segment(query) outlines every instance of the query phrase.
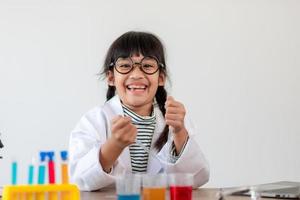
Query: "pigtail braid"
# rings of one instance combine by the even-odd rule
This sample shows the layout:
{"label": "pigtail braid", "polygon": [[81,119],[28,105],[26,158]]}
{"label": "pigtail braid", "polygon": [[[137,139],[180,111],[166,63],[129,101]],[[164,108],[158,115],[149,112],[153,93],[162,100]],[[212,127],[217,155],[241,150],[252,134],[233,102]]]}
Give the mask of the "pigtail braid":
{"label": "pigtail braid", "polygon": [[111,99],[115,94],[115,90],[116,90],[115,86],[108,86],[108,91],[107,89],[106,97],[107,101]]}
{"label": "pigtail braid", "polygon": [[[165,106],[165,104],[167,97],[167,92],[163,86],[158,86],[158,88],[155,96],[159,107],[164,117],[166,112]],[[169,127],[167,124],[164,128],[164,129],[155,143],[155,147],[158,151],[162,149],[162,148],[166,143],[168,139]]]}

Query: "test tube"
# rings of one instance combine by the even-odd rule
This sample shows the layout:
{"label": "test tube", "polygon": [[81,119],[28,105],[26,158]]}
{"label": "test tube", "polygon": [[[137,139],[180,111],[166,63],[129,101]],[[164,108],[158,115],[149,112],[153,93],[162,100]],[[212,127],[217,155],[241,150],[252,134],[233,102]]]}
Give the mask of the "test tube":
{"label": "test tube", "polygon": [[[39,155],[40,155],[40,161],[38,169],[38,184],[44,184],[45,182],[46,160],[47,153],[42,151]],[[35,195],[36,200],[44,200],[44,196],[45,196],[43,192],[37,192]]]}
{"label": "test tube", "polygon": [[[61,180],[62,184],[67,184],[69,183],[68,170],[68,152],[66,151],[62,151],[60,152],[61,158]],[[61,200],[67,200],[71,199],[70,193],[68,192],[64,192],[64,191],[60,193]]]}
{"label": "test tube", "polygon": [[47,153],[45,152],[40,152],[40,162],[38,170],[38,184],[44,184],[45,182],[45,170],[46,166],[45,165]]}
{"label": "test tube", "polygon": [[11,181],[12,185],[16,185],[17,183],[17,162],[15,161],[12,162],[11,171],[12,169],[11,174],[11,179],[12,177]]}
{"label": "test tube", "polygon": [[68,152],[66,151],[61,151],[61,178],[62,184],[67,184],[69,183],[68,170]]}
{"label": "test tube", "polygon": [[[11,183],[12,185],[16,185],[17,183],[17,162],[13,159],[11,166]],[[16,193],[14,193],[9,197],[13,199],[18,199],[19,197],[20,196]]]}
{"label": "test tube", "polygon": [[55,152],[51,151],[49,153],[48,151],[48,155],[47,153],[49,159],[48,162],[48,179],[50,184],[55,184],[55,166],[54,157],[54,153]]}
{"label": "test tube", "polygon": [[30,166],[29,164],[28,173],[28,184],[31,185],[33,184],[34,176],[34,170],[35,160],[33,157]]}
{"label": "test tube", "polygon": [[[28,173],[28,185],[32,185],[34,181],[34,170],[35,160],[33,157],[30,166],[29,164]],[[33,200],[34,198],[34,193],[32,192],[26,192],[25,194],[24,192],[24,197],[22,197],[26,200]]]}
{"label": "test tube", "polygon": [[[55,166],[54,157],[54,153],[55,152],[51,151],[47,153],[49,159],[48,162],[48,174],[49,184],[55,184]],[[48,200],[57,200],[58,198],[58,194],[55,192],[49,192],[48,195]]]}

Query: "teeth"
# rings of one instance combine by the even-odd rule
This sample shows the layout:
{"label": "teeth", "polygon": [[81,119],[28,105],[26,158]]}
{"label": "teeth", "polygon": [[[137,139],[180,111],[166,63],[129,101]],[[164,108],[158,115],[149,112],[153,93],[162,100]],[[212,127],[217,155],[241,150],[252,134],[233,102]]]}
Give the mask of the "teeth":
{"label": "teeth", "polygon": [[147,87],[143,85],[129,85],[128,88],[131,89],[144,89]]}

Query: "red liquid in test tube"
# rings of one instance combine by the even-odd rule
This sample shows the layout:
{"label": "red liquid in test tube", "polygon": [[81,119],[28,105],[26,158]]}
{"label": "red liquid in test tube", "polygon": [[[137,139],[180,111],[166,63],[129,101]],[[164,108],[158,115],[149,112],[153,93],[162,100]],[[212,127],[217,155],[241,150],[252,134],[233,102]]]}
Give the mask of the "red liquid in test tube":
{"label": "red liquid in test tube", "polygon": [[48,152],[49,161],[48,162],[48,179],[50,184],[55,184],[55,167],[54,156],[54,152]]}

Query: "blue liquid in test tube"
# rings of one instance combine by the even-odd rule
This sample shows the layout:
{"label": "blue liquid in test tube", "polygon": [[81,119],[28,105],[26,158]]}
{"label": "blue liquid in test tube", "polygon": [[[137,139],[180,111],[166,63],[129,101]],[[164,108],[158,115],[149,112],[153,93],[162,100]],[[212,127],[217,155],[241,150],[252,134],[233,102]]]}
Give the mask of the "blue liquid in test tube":
{"label": "blue liquid in test tube", "polygon": [[18,162],[14,161],[12,163],[12,175],[11,173],[12,177],[12,181],[11,179],[12,182],[12,185],[16,185],[17,183],[17,163]]}
{"label": "blue liquid in test tube", "polygon": [[31,185],[33,184],[34,172],[34,166],[33,165],[29,165],[28,176],[28,184]]}
{"label": "blue liquid in test tube", "polygon": [[44,184],[45,182],[45,178],[46,168],[45,163],[46,165],[46,159],[47,153],[45,152],[40,152],[40,162],[38,170],[38,184]]}

